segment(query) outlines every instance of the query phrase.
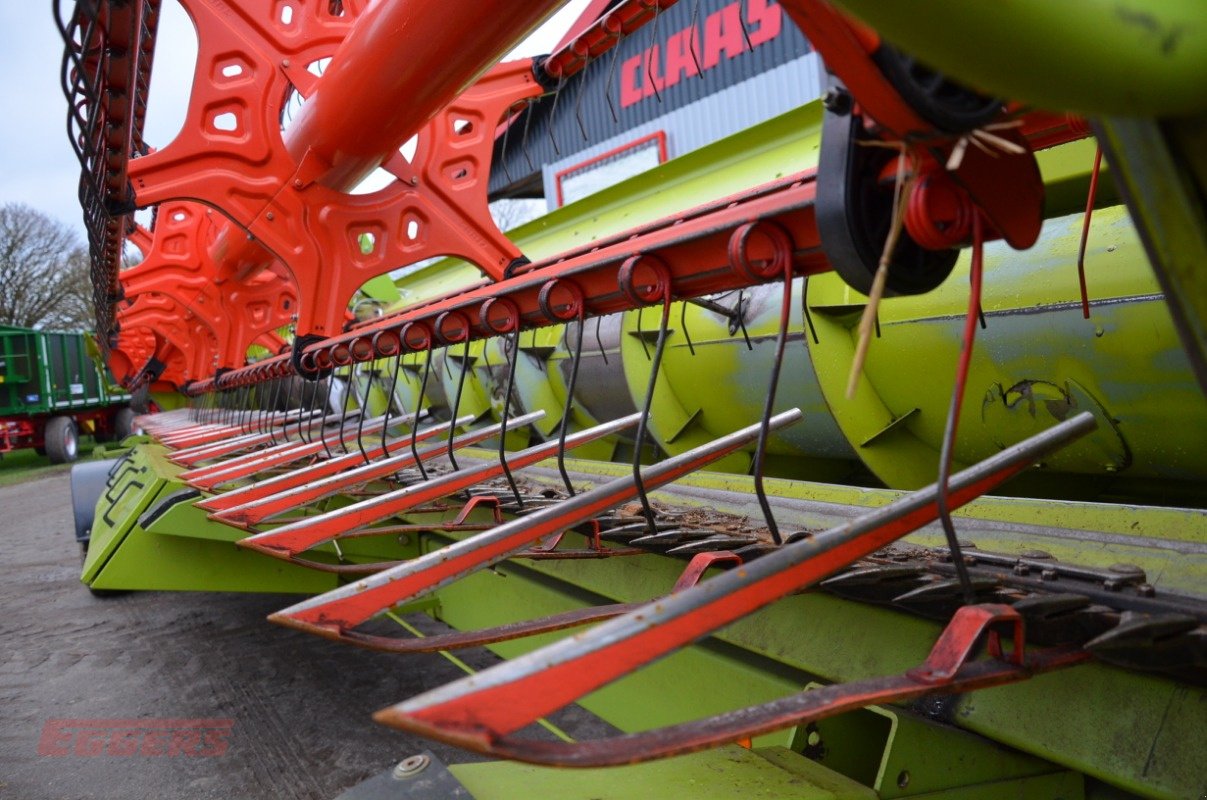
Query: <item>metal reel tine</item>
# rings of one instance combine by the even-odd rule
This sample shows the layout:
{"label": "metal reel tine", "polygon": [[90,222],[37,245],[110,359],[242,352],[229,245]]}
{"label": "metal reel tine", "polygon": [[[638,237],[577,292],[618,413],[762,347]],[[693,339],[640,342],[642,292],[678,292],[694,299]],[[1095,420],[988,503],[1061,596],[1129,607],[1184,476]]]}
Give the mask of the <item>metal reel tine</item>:
{"label": "metal reel tine", "polygon": [[602,321],[602,317],[596,316],[595,336],[597,345],[600,354],[603,359],[605,365],[609,365],[609,362],[606,350],[603,345],[600,332]]}
{"label": "metal reel tine", "polygon": [[519,357],[519,339],[521,330],[518,323],[510,341],[510,351],[504,339],[504,353],[507,360],[508,376],[504,399],[498,455],[501,468],[517,505],[523,508],[523,499],[507,462],[506,451],[506,436],[508,425],[517,364]]}
{"label": "metal reel tine", "polygon": [[638,339],[642,346],[645,357],[648,362],[652,359],[651,355],[647,344],[643,335],[642,327],[644,307],[637,309],[637,331]]}
{"label": "metal reel tine", "polygon": [[508,163],[508,146],[510,131],[515,119],[516,114],[515,109],[519,103],[513,103],[509,107],[505,115],[506,123],[503,130],[499,162],[503,169],[508,183],[514,183],[514,178],[510,171]]}
{"label": "metal reel tine", "polygon": [[735,309],[738,326],[743,336],[746,347],[748,351],[754,351],[745,322],[745,298],[743,290],[739,290],[737,304]]}
{"label": "metal reel tine", "polygon": [[802,313],[811,338],[814,344],[820,344],[819,338],[816,331],[808,303],[808,291],[810,280],[809,276],[802,277],[802,288],[801,292],[802,296]]}
{"label": "metal reel tine", "polygon": [[[502,473],[501,464],[490,462],[457,471],[322,514],[310,517],[240,541],[240,545],[279,557],[287,557],[428,502],[456,493],[497,477]],[[637,422],[637,415],[630,416],[576,433],[568,440],[567,447],[575,447],[622,430]],[[543,442],[511,455],[509,460],[512,470],[526,467],[552,456],[556,451],[556,442]],[[499,425],[488,429],[489,436],[498,435]]]}
{"label": "metal reel tine", "polygon": [[[416,464],[414,456],[408,451],[391,455],[387,453],[388,443],[369,449],[370,462],[356,465],[358,453],[317,462],[285,474],[276,476],[200,501],[195,505],[214,512],[214,517],[227,522],[252,524],[297,506],[307,504],[342,489],[380,478],[384,478]],[[420,441],[429,440],[445,432],[448,428],[473,422],[469,416],[421,429],[416,437]],[[468,446],[489,437],[489,429],[468,432],[458,439],[457,447]],[[420,451],[421,461],[443,454],[443,446]],[[401,443],[405,438],[399,437],[394,443]]]}
{"label": "metal reel tine", "polygon": [[957,369],[940,449],[937,504],[938,516],[951,552],[957,575],[966,603],[975,602],[975,593],[968,570],[961,553],[961,547],[950,512],[948,493],[950,471],[971,356],[975,341],[976,319],[980,313],[983,266],[983,221],[979,212],[973,215],[973,235],[969,300]]}
{"label": "metal reel tine", "polygon": [[743,35],[744,41],[749,51],[752,52],[755,48],[750,37],[749,30],[744,17],[740,12],[738,18],[739,24]]}
{"label": "metal reel tine", "polygon": [[[401,602],[430,593],[439,586],[512,556],[545,537],[571,527],[634,498],[637,483],[631,475],[625,475],[554,504],[352,584],[302,602],[270,616],[269,620],[329,637],[363,623],[380,612]],[[758,425],[753,425],[648,467],[643,479],[646,487],[655,488],[687,475],[748,444],[758,435]],[[641,414],[635,414],[572,435],[570,441],[579,443],[615,433],[638,422]],[[548,442],[513,456],[533,463],[551,454]],[[772,424],[777,428],[792,424],[802,417],[798,409],[777,416]],[[324,540],[321,534],[296,543],[310,546]],[[285,529],[278,530],[239,543],[247,546]],[[422,499],[413,486],[409,491],[415,499]],[[309,520],[296,525],[314,524]]]}
{"label": "metal reel tine", "polygon": [[[386,415],[386,425],[382,428],[381,439],[381,447],[386,457],[390,455],[388,448],[388,432],[390,416],[396,402],[398,402],[397,389],[399,375],[402,369],[401,361],[402,357],[401,351],[394,359],[394,369],[387,398]],[[411,423],[413,428],[417,423],[417,417],[413,416]],[[399,403],[400,411],[404,411]],[[369,457],[366,456],[366,464]]]}
{"label": "metal reel tine", "polygon": [[[452,415],[456,417],[459,411],[466,377],[470,361],[468,341],[464,346],[455,397],[451,411]],[[459,470],[460,466],[455,458],[454,451],[453,429],[450,427],[447,444],[447,457],[455,470]],[[451,350],[446,350],[445,364],[451,356]]]}
{"label": "metal reel tine", "polygon": [[552,121],[555,116],[565,82],[564,76],[560,76],[554,93],[554,97],[551,110],[547,118],[546,131],[554,151],[556,155],[561,156],[561,151],[554,132]]}
{"label": "metal reel tine", "polygon": [[[207,425],[203,430],[193,433],[182,439],[160,439],[164,444],[177,450],[168,457],[173,462],[184,465],[192,465],[202,461],[211,460],[249,449],[272,441],[272,434],[266,433],[232,436],[228,429]],[[295,445],[302,440],[285,438],[278,445]],[[286,417],[285,423],[292,421]]]}
{"label": "metal reel tine", "polygon": [[585,77],[591,62],[590,52],[588,52],[581,72],[583,79],[579,82],[575,100],[575,116],[582,134],[584,142],[589,142],[590,138],[585,123],[584,117],[582,113],[582,103],[586,93],[585,88],[586,88]]}
{"label": "metal reel tine", "polygon": [[[357,424],[348,422],[343,428],[322,434],[320,441],[304,442],[288,442],[272,448],[255,451],[207,466],[181,472],[178,477],[197,488],[209,490],[233,481],[248,477],[271,468],[277,468],[318,455],[324,450],[330,452],[330,443],[334,442],[345,446],[357,436]],[[371,434],[384,427],[384,418],[376,418],[365,427]],[[350,454],[346,452],[342,454],[333,453],[322,461],[339,460]]]}
{"label": "metal reel tine", "polygon": [[[309,437],[305,431],[304,418],[314,413],[316,389],[317,381],[306,380],[302,387],[301,396],[301,401],[308,414],[298,416],[298,423],[297,438],[303,441],[309,441]],[[306,390],[309,389],[309,400],[306,399]]]}
{"label": "metal reel tine", "polygon": [[649,501],[641,471],[641,458],[648,432],[648,421],[652,406],[654,393],[667,337],[671,300],[670,286],[666,285],[661,307],[660,326],[653,356],[650,365],[650,375],[647,387],[634,447],[635,452],[632,471],[637,497],[641,505],[651,534],[656,532],[654,511]]}
{"label": "metal reel tine", "polygon": [[653,18],[651,28],[650,43],[647,49],[647,55],[645,59],[646,75],[658,103],[662,104],[662,96],[653,74],[654,50],[656,46],[658,34],[658,24],[660,16],[661,7],[660,3],[655,2],[653,9]]}
{"label": "metal reel tine", "polygon": [[274,379],[271,383],[270,389],[267,397],[268,402],[263,406],[262,411],[260,425],[261,431],[268,433],[270,437],[270,446],[275,446],[277,442],[275,426],[271,424],[272,415],[279,403],[281,386],[283,382],[281,379]]}
{"label": "metal reel tine", "polygon": [[772,539],[777,545],[783,542],[764,487],[764,477],[766,450],[769,433],[768,425],[773,409],[785,352],[791,311],[792,279],[792,258],[783,258],[784,263],[782,301],[776,347],[761,423],[760,435],[756,447],[754,462],[754,485],[756,496]]}
{"label": "metal reel tine", "polygon": [[686,302],[682,302],[680,312],[680,325],[691,355],[694,357],[696,353],[687,322],[687,308],[689,304]]}
{"label": "metal reel tine", "polygon": [[624,32],[619,32],[616,43],[612,48],[612,57],[609,68],[607,81],[606,82],[605,97],[614,123],[619,123],[619,118],[612,95],[612,85],[619,53],[620,46],[623,42],[625,38]]}
{"label": "metal reel tine", "polygon": [[[355,366],[350,364],[347,368],[346,386],[342,396],[338,427],[341,431],[345,428],[350,400],[354,392],[355,380]],[[320,439],[327,458],[333,457],[327,438],[320,433]],[[340,442],[344,455],[348,452],[346,442]],[[337,380],[334,372],[329,380],[333,381]],[[329,382],[328,386],[333,385]]]}
{"label": "metal reel tine", "polygon": [[693,0],[693,5],[689,30],[691,32],[688,38],[689,51],[695,68],[697,77],[703,79],[703,70],[698,55],[696,47],[696,33],[699,29],[698,24],[701,0]]}
{"label": "metal reel tine", "polygon": [[430,347],[426,350],[426,357],[412,425],[410,447],[411,452],[415,460],[415,464],[424,480],[428,480],[428,475],[419,456],[417,447],[418,427],[418,422],[423,412],[423,403],[430,373],[432,351]]}
{"label": "metal reel tine", "polygon": [[[559,427],[559,435],[557,455],[557,466],[568,495],[573,497],[576,493],[565,466],[566,437],[569,429],[573,409],[574,397],[581,359],[584,334],[585,314],[585,307],[580,303],[578,317],[575,330],[576,338],[574,349],[571,355],[571,373],[567,389],[567,394]],[[568,324],[565,328],[568,335],[570,329]]]}
{"label": "metal reel tine", "polygon": [[524,154],[530,170],[536,170],[529,148],[529,133],[531,121],[533,114],[533,100],[527,99],[527,107],[524,113],[524,123],[522,135],[521,148]]}

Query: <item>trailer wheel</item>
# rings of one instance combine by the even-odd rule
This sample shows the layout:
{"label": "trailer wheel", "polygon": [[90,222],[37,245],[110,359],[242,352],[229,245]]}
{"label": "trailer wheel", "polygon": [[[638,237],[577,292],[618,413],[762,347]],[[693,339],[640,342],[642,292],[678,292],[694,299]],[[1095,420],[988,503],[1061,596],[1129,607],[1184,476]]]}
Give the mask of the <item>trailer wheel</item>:
{"label": "trailer wheel", "polygon": [[44,437],[47,454],[51,463],[58,464],[74,462],[78,456],[79,440],[78,428],[74,420],[69,417],[58,416],[52,418],[46,425]]}
{"label": "trailer wheel", "polygon": [[133,409],[128,407],[124,407],[116,413],[114,420],[114,440],[120,442],[129,436],[140,434],[142,431],[135,426],[134,421],[136,415]]}

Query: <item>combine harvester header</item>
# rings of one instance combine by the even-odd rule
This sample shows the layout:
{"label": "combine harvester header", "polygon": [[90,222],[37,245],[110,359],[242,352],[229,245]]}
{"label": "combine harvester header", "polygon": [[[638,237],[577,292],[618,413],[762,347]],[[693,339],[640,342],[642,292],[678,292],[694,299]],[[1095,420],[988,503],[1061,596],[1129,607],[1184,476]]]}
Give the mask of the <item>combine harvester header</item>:
{"label": "combine harvester header", "polygon": [[[1192,797],[1207,787],[1203,683],[1207,661],[1207,514],[1207,348],[1202,149],[1207,47],[1187,1],[1144,12],[1155,27],[1186,33],[1163,51],[1098,1],[994,10],[940,0],[912,6],[803,0],[597,2],[551,56],[499,62],[561,4],[556,0],[322,0],[180,1],[197,31],[198,55],[184,127],[172,142],[147,143],[142,136],[161,8],[157,0],[83,0],[59,11],[70,134],[80,160],[100,335],[113,372],[130,391],[147,387],[167,410],[139,419],[151,437],[113,468],[99,498],[82,580],[94,589],[285,591],[309,595],[269,620],[345,643],[401,654],[486,645],[510,661],[378,712],[377,721],[509,761],[439,767],[473,797],[590,797],[637,779],[646,797],[681,797],[680,768],[718,776],[709,796],[744,797],[763,785],[786,797]],[[531,156],[530,135],[567,127],[589,139],[587,101],[624,112],[795,25],[828,69],[823,96],[503,234],[489,214],[492,169]],[[605,741],[548,743],[520,735],[543,716],[576,701],[620,730]],[[424,638],[368,631],[367,622],[428,611],[456,630]],[[1102,17],[1100,43],[1066,22],[1072,6]],[[1037,42],[1033,62],[1001,64],[1020,40]],[[394,282],[382,277],[427,259],[441,259]],[[144,254],[137,268],[118,269],[127,246]],[[585,774],[511,764],[610,768]],[[591,77],[607,76],[607,90],[592,100]],[[1084,62],[1056,55],[1071,41]]]}

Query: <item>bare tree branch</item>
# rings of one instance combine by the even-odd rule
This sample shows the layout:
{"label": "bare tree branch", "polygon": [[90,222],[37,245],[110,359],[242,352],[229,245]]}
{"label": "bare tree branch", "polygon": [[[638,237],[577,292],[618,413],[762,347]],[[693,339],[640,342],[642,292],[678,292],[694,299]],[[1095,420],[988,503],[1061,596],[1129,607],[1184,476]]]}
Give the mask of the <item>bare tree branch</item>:
{"label": "bare tree branch", "polygon": [[528,222],[546,213],[545,203],[544,199],[502,199],[490,203],[489,208],[491,215],[499,229],[505,232]]}
{"label": "bare tree branch", "polygon": [[0,323],[32,328],[84,329],[93,325],[92,297],[87,254],[78,237],[70,228],[23,204],[11,203],[0,206]]}

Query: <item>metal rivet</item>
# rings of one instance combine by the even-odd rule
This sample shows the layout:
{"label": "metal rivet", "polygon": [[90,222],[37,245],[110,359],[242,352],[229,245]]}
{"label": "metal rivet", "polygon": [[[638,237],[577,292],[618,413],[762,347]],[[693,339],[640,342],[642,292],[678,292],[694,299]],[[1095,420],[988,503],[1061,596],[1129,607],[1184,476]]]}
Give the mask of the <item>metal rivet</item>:
{"label": "metal rivet", "polygon": [[425,755],[421,754],[413,756],[407,758],[397,764],[392,773],[393,778],[399,780],[407,779],[424,770],[430,763],[430,758]]}
{"label": "metal rivet", "polygon": [[1125,563],[1117,563],[1112,565],[1108,568],[1110,572],[1126,575],[1143,577],[1145,573],[1143,569],[1137,565]]}

